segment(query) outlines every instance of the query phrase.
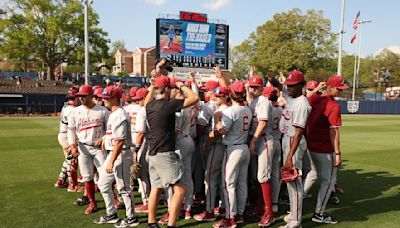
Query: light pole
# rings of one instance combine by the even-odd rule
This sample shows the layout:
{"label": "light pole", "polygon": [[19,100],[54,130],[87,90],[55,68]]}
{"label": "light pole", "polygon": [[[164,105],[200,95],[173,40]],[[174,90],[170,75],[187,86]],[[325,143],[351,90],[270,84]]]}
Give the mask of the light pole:
{"label": "light pole", "polygon": [[87,85],[89,84],[89,80],[88,78],[90,73],[89,68],[89,45],[88,18],[88,12],[89,4],[92,3],[92,0],[82,0],[82,1],[84,8],[84,40],[85,58],[85,84]]}
{"label": "light pole", "polygon": [[344,30],[343,28],[344,24],[344,20],[345,4],[345,0],[341,0],[341,21],[339,37],[339,47],[338,58],[338,62],[337,75],[342,75],[342,61],[343,37]]}

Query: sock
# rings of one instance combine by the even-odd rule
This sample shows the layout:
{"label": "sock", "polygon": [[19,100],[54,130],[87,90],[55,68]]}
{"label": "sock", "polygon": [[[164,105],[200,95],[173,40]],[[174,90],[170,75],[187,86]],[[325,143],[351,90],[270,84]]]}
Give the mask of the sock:
{"label": "sock", "polygon": [[87,196],[88,197],[91,204],[96,205],[97,205],[95,199],[95,185],[93,180],[92,180],[88,182],[85,182],[85,189]]}
{"label": "sock", "polygon": [[266,214],[272,217],[273,216],[272,209],[272,186],[270,182],[268,181],[260,184],[261,186],[263,196],[263,200],[265,208],[265,214]]}

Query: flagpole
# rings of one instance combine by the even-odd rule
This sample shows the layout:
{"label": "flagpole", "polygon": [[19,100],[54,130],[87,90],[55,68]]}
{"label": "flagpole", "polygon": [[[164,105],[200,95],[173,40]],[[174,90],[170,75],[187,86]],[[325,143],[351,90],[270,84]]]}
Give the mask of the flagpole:
{"label": "flagpole", "polygon": [[345,0],[341,0],[341,23],[339,37],[339,45],[338,62],[337,75],[342,75],[342,58],[343,40],[343,36],[344,30],[343,28],[344,24],[344,20],[345,4]]}
{"label": "flagpole", "polygon": [[357,30],[356,34],[357,44],[356,49],[354,55],[355,55],[354,68],[353,77],[352,94],[352,99],[354,102],[355,98],[355,94],[356,82],[357,66],[357,59],[358,61],[357,54],[358,40],[359,30]]}
{"label": "flagpole", "polygon": [[360,61],[361,61],[360,57],[361,53],[360,54],[361,50],[361,45],[362,33],[362,29],[363,25],[362,27],[363,22],[361,20],[359,27],[359,35],[357,45],[358,52],[357,57],[358,57],[356,71],[356,87],[359,87],[360,79],[359,71],[360,69]]}

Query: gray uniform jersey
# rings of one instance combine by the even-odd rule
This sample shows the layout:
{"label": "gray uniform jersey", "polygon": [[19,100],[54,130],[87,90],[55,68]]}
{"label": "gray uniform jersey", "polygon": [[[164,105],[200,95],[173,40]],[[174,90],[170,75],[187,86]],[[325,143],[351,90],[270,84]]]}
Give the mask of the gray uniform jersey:
{"label": "gray uniform jersey", "polygon": [[74,108],[68,119],[68,142],[70,145],[75,143],[76,140],[84,144],[89,145],[94,145],[96,141],[100,139],[104,136],[106,129],[106,125],[110,112],[109,110],[104,107],[96,105],[90,109],[83,105]]}
{"label": "gray uniform jersey", "polygon": [[200,110],[198,114],[197,121],[198,124],[204,126],[209,126],[210,124],[211,119],[216,109],[216,107],[214,102],[211,101],[206,103],[205,102],[201,102],[200,105]]}
{"label": "gray uniform jersey", "polygon": [[123,148],[128,148],[133,145],[132,144],[132,140],[130,132],[131,132],[131,127],[129,114],[128,114],[124,109],[120,108],[111,113],[108,119],[107,124],[107,129],[106,134],[103,139],[104,139],[105,149],[108,150],[112,150],[116,140],[124,140],[124,144]]}
{"label": "gray uniform jersey", "polygon": [[[140,107],[137,114],[136,119],[135,131],[138,133],[145,133],[146,131],[146,112],[145,107]],[[134,138],[133,140],[135,140]]]}
{"label": "gray uniform jersey", "polygon": [[300,97],[294,98],[287,97],[287,102],[285,107],[282,113],[282,116],[280,120],[280,131],[284,134],[290,137],[294,137],[295,133],[295,127],[305,128],[306,126],[308,116],[311,110],[311,107],[306,97],[302,95]]}
{"label": "gray uniform jersey", "polygon": [[72,111],[75,107],[75,106],[70,105],[66,105],[62,108],[60,116],[59,133],[62,134],[66,134],[68,129],[68,116],[71,115]]}
{"label": "gray uniform jersey", "polygon": [[134,141],[136,138],[136,133],[135,128],[138,111],[139,111],[140,107],[138,104],[130,104],[126,106],[125,105],[124,110],[129,114],[131,127],[130,126],[131,132],[131,137]]}
{"label": "gray uniform jersey", "polygon": [[277,106],[272,106],[272,119],[268,124],[269,126],[272,130],[271,134],[272,134],[274,140],[278,140],[281,138],[282,134],[279,128],[279,124],[282,114],[283,110],[281,107]]}
{"label": "gray uniform jersey", "polygon": [[183,109],[179,112],[175,113],[175,129],[179,131],[178,136],[177,134],[177,139],[180,139],[184,137],[190,136],[191,131],[190,120],[190,111],[188,107],[187,109]]}
{"label": "gray uniform jersey", "polygon": [[248,135],[251,119],[252,117],[252,113],[249,107],[245,106],[231,106],[223,111],[222,120],[222,124],[224,129],[229,132],[223,137],[223,144],[226,145],[242,144],[246,143]]}
{"label": "gray uniform jersey", "polygon": [[[249,106],[252,111],[253,114],[249,132],[249,135],[254,135],[258,125],[258,121],[268,121],[268,123],[272,122],[272,104],[270,100],[267,99],[269,98],[262,96],[260,96],[254,99],[253,99]],[[264,130],[264,131],[266,135],[271,135],[272,131],[271,125],[269,123]]]}
{"label": "gray uniform jersey", "polygon": [[[213,113],[219,112],[222,112],[228,108],[228,106],[224,104],[220,106],[219,106],[217,110]],[[218,135],[215,138],[214,142],[216,143],[220,143],[221,145],[222,141],[222,136]],[[213,130],[216,130],[215,121],[214,116],[212,119],[212,126]]]}

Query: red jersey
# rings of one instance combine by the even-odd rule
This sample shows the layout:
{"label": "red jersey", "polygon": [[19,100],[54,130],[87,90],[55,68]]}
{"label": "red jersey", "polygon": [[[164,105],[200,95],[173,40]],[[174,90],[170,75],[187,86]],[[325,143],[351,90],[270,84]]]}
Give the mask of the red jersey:
{"label": "red jersey", "polygon": [[335,152],[331,142],[330,135],[330,128],[338,128],[342,126],[340,106],[331,96],[321,96],[317,94],[313,94],[312,96],[308,98],[309,102],[312,107],[312,110],[308,117],[307,123],[306,136],[308,149],[313,152],[326,153],[331,153]]}

